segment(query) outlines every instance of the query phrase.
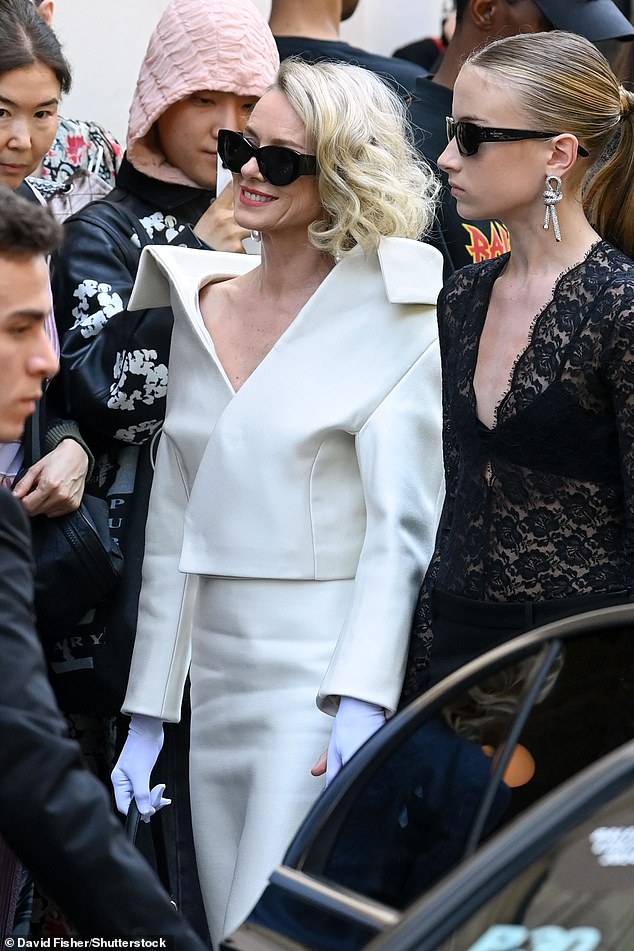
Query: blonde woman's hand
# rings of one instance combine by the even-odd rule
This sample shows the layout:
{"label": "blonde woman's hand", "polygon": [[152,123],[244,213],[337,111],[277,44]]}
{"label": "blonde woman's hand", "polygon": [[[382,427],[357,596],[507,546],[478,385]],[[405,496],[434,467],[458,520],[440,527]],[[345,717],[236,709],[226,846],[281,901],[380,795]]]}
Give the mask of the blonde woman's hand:
{"label": "blonde woman's hand", "polygon": [[125,816],[134,797],[142,820],[146,822],[160,809],[170,804],[172,800],[162,797],[166,785],[158,784],[150,788],[151,774],[163,745],[164,734],[162,719],[134,713],[130,719],[129,732],[120,755],[111,775],[117,810]]}
{"label": "blonde woman's hand", "polygon": [[326,773],[327,765],[327,752],[326,750],[321,753],[319,758],[311,768],[311,775],[318,777],[323,775]]}
{"label": "blonde woman's hand", "polygon": [[326,785],[330,784],[340,770],[357,751],[385,722],[385,710],[376,704],[348,697],[341,697],[338,711],[334,720],[328,751],[320,757],[311,770],[312,775],[317,776],[326,774]]}
{"label": "blonde woman's hand", "polygon": [[230,182],[204,213],[192,230],[202,240],[216,250],[245,253],[241,241],[249,236],[250,232],[239,226],[234,219],[233,192],[233,186]]}
{"label": "blonde woman's hand", "polygon": [[77,441],[68,438],[61,441],[57,447],[28,469],[26,473],[13,489],[14,495],[20,499],[28,515],[32,517],[43,514],[49,517],[58,517],[74,511],[79,507],[83,495],[89,459],[85,451]]}

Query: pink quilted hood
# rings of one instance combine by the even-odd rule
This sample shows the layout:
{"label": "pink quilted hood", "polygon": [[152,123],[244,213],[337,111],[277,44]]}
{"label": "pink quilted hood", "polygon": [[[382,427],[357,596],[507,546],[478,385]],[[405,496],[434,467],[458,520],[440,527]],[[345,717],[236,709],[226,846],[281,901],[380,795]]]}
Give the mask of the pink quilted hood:
{"label": "pink quilted hood", "polygon": [[136,169],[155,179],[171,183],[195,185],[181,170],[169,164],[160,150],[153,128],[157,118],[173,104],[199,90],[209,90],[259,96],[274,82],[279,64],[278,52],[268,24],[250,0],[170,0],[150,39],[140,71],[130,110],[127,140],[127,157]]}

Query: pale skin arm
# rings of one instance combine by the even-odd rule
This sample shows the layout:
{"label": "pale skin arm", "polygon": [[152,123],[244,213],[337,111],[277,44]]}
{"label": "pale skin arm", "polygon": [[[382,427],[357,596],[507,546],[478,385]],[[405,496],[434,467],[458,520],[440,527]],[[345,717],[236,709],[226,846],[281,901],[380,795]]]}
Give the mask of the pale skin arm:
{"label": "pale skin arm", "polygon": [[56,448],[30,467],[14,488],[13,493],[21,500],[25,510],[29,516],[44,514],[50,517],[57,517],[74,511],[78,508],[82,498],[89,461],[86,453],[78,441],[68,438],[61,441]]}
{"label": "pale skin arm", "polygon": [[250,232],[239,226],[235,221],[233,209],[233,186],[230,182],[201,217],[193,229],[194,233],[203,241],[216,250],[245,253],[241,241],[249,236]]}

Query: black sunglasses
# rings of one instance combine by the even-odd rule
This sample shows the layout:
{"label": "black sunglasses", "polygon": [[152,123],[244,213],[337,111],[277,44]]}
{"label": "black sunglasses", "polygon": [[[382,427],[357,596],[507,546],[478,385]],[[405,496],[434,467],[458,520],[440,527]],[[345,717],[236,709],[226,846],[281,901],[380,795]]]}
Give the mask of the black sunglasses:
{"label": "black sunglasses", "polygon": [[[528,139],[544,139],[551,138],[560,133],[549,131],[523,130],[483,127],[467,121],[457,121],[448,116],[446,120],[446,129],[448,143],[455,137],[458,150],[462,156],[472,156],[476,154],[482,142],[497,142],[518,141]],[[578,156],[587,157],[590,153],[579,144],[578,149]]]}
{"label": "black sunglasses", "polygon": [[280,186],[288,185],[303,175],[315,175],[317,171],[317,161],[314,155],[302,154],[284,146],[267,146],[256,148],[241,134],[233,130],[220,129],[218,133],[218,153],[225,167],[234,173],[239,173],[243,167],[251,158],[255,158],[259,169],[264,178],[273,185]]}

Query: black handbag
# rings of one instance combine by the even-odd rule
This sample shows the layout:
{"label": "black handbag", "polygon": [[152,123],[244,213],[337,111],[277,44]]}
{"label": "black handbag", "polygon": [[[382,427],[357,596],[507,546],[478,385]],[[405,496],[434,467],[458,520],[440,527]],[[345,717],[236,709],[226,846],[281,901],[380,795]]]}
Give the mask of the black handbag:
{"label": "black handbag", "polygon": [[72,513],[52,519],[43,515],[32,518],[33,551],[36,565],[35,586],[35,605],[38,628],[43,639],[56,636],[77,626],[83,617],[105,599],[115,588],[122,571],[123,559],[117,544],[112,540],[108,527],[108,506],[105,500],[85,494],[78,509]]}
{"label": "black handbag", "polygon": [[[85,615],[111,595],[117,586],[123,569],[123,556],[109,529],[108,503],[99,497],[85,493],[77,511],[59,517],[35,516],[31,521],[35,570],[35,606],[37,626],[47,659],[54,673],[57,660],[63,660],[64,644]],[[45,397],[40,402],[31,421],[30,444],[30,464],[42,457],[42,437]],[[96,665],[90,657],[84,657],[83,669],[94,670]],[[101,645],[94,645],[95,652]]]}

